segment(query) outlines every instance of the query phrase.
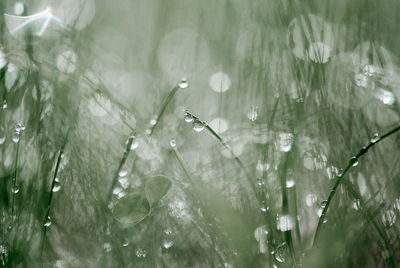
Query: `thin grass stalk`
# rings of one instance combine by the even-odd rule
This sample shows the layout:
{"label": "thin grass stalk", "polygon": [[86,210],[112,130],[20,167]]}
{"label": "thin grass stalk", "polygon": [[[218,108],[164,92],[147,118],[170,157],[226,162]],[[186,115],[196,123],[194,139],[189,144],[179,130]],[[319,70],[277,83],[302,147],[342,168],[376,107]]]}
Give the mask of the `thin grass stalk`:
{"label": "thin grass stalk", "polygon": [[11,226],[13,226],[15,217],[15,196],[17,193],[17,175],[18,165],[19,153],[20,141],[22,133],[18,133],[18,139],[15,158],[14,172],[12,180],[12,185],[11,194],[12,192],[11,215],[12,219],[11,220]]}
{"label": "thin grass stalk", "polygon": [[151,136],[153,134],[154,130],[158,124],[164,113],[168,105],[173,98],[180,87],[177,85],[172,89],[164,101],[158,114],[156,119],[155,124],[152,125],[149,135]]}
{"label": "thin grass stalk", "polygon": [[292,192],[293,204],[295,220],[295,231],[298,242],[299,248],[301,253],[303,251],[302,247],[302,243],[301,236],[299,220],[297,215],[298,215],[297,197],[296,186],[297,185],[294,185],[291,192]]}
{"label": "thin grass stalk", "polygon": [[[286,180],[287,167],[289,160],[289,152],[285,157],[285,159],[280,169],[281,172],[280,177],[281,188],[282,200],[282,214],[285,215],[289,215],[289,209],[288,194],[286,184],[287,178]],[[297,267],[297,263],[296,256],[294,248],[292,235],[291,230],[285,230],[284,233],[285,240],[289,248],[290,253],[291,257],[294,267]]]}
{"label": "thin grass stalk", "polygon": [[[268,251],[269,257],[268,259],[270,268],[271,267],[273,267],[274,263],[273,264],[274,258],[274,257],[272,253],[274,251],[273,246],[273,239],[272,235],[273,229],[273,221],[271,213],[264,213],[264,220],[267,224],[267,230],[269,234],[267,237],[268,241],[267,245],[268,247]],[[270,119],[267,123],[269,129],[272,129],[274,122],[277,109],[280,101],[280,97],[278,97],[275,101]],[[263,165],[267,162],[268,156],[269,143],[267,142],[265,146],[264,145],[263,157],[262,161]],[[265,189],[263,186],[262,191],[261,202],[266,202]],[[262,177],[264,183],[265,183],[267,178],[267,173],[263,170]]]}
{"label": "thin grass stalk", "polygon": [[54,173],[52,180],[50,191],[50,193],[46,209],[45,217],[44,217],[42,225],[42,233],[40,251],[40,258],[42,257],[44,246],[44,241],[46,234],[48,225],[47,227],[46,224],[49,219],[53,197],[54,191],[53,193],[54,186],[55,186],[58,173],[63,156],[64,150],[67,142],[65,142],[62,146],[59,152]]}
{"label": "thin grass stalk", "polygon": [[321,227],[322,226],[324,221],[330,204],[336,193],[337,189],[340,185],[342,182],[344,177],[354,164],[358,163],[360,157],[368,152],[368,150],[374,146],[381,141],[395,133],[400,130],[400,126],[397,126],[376,139],[372,139],[368,145],[364,147],[358,152],[356,156],[352,157],[349,161],[347,165],[341,174],[339,174],[337,179],[330,193],[325,206],[319,219],[315,233],[314,238],[313,245],[315,245],[318,238]]}
{"label": "thin grass stalk", "polygon": [[368,209],[366,209],[366,205],[361,196],[357,191],[355,191],[349,182],[345,181],[344,183],[347,189],[352,196],[354,198],[359,201],[359,206],[362,213],[367,222],[371,223],[373,227],[377,233],[380,238],[382,243],[382,247],[388,252],[387,261],[389,266],[393,268],[395,268],[396,267],[393,255],[393,251],[390,246],[389,239],[384,231],[380,228],[373,215],[373,213],[370,213]]}
{"label": "thin grass stalk", "polygon": [[111,200],[112,193],[114,188],[117,183],[119,176],[119,174],[123,167],[129,155],[133,141],[135,138],[135,136],[131,135],[128,139],[126,145],[125,150],[122,157],[120,161],[116,172],[114,175],[112,182],[111,187],[107,196],[106,201],[105,199],[107,205],[110,200]]}
{"label": "thin grass stalk", "polygon": [[186,113],[191,116],[192,116],[193,120],[201,122],[207,130],[209,132],[220,142],[222,146],[226,148],[231,154],[234,158],[234,159],[237,163],[245,175],[247,180],[249,184],[250,185],[255,197],[260,201],[258,197],[257,190],[254,184],[253,178],[251,176],[247,171],[243,163],[238,156],[236,156],[230,146],[223,140],[221,136],[216,133],[207,123],[202,121],[196,116],[187,111],[184,113]]}
{"label": "thin grass stalk", "polygon": [[[208,219],[208,221],[212,222],[212,225],[215,225],[215,223],[209,215],[203,203],[198,195],[196,190],[196,186],[194,182],[194,179],[185,162],[183,158],[179,152],[176,147],[173,147],[173,150],[177,159],[188,179],[194,190],[194,193],[198,201],[204,216]],[[217,255],[221,265],[224,265],[224,261],[218,250],[218,254]],[[212,236],[211,235],[212,244],[215,245],[215,241],[214,237]],[[200,230],[200,228],[196,225],[194,226]],[[212,247],[216,249],[216,246]],[[207,228],[209,228],[208,225]],[[203,233],[202,230],[201,233]]]}

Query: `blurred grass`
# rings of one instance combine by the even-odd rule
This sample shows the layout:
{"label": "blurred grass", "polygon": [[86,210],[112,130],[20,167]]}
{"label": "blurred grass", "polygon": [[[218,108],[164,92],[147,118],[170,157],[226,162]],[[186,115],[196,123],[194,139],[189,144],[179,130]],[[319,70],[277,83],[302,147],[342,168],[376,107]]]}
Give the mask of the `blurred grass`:
{"label": "blurred grass", "polygon": [[[32,35],[38,26],[34,23],[12,36],[3,15],[0,20],[0,82],[0,120],[0,266],[17,267],[293,267],[295,262],[303,267],[397,267],[400,259],[399,135],[392,135],[369,150],[338,186],[319,234],[318,243],[313,246],[314,235],[325,203],[339,174],[349,161],[376,133],[383,134],[399,124],[400,84],[398,34],[400,1],[347,0],[331,1],[247,1],[230,0],[218,1],[172,0],[168,1],[37,0],[25,2],[25,15],[31,15],[51,6],[52,14],[64,22],[63,28],[51,21],[42,37]],[[115,215],[115,205],[122,205],[126,196],[143,196],[148,180],[162,174],[172,182],[172,187],[162,199],[154,204],[142,220],[122,224]],[[206,130],[197,132],[183,118],[186,109],[205,121]],[[218,127],[207,133],[211,120],[221,118],[227,122],[228,129],[224,132]],[[0,13],[14,14],[14,0],[0,1]],[[16,126],[21,123],[27,126],[18,143],[12,140]],[[211,81],[215,73],[224,73],[229,80]],[[60,182],[61,190],[51,193],[56,176]],[[182,78],[187,78],[189,88],[177,88]],[[16,195],[12,193],[14,179],[20,189]],[[43,225],[48,215],[52,224],[46,229]],[[60,159],[59,155],[68,134],[68,142]],[[329,47],[329,57],[322,48]]]}

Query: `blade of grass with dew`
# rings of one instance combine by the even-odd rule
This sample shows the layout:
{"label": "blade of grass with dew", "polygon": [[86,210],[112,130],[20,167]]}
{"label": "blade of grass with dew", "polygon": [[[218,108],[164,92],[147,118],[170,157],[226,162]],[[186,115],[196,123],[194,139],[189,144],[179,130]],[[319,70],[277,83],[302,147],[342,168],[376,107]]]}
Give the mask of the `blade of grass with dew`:
{"label": "blade of grass with dew", "polygon": [[397,126],[378,138],[377,137],[375,141],[374,137],[367,146],[362,148],[357,154],[357,155],[351,158],[342,173],[338,175],[338,177],[331,191],[321,215],[315,232],[313,245],[317,241],[320,229],[323,223],[326,216],[327,211],[332,200],[335,195],[337,189],[342,182],[343,178],[351,168],[353,165],[358,163],[360,157],[368,152],[368,150],[381,141],[390,136],[394,134],[398,131],[400,130],[400,126]]}
{"label": "blade of grass with dew", "polygon": [[[290,151],[286,153],[285,158],[279,169],[279,173],[281,186],[282,206],[282,215],[288,216],[289,214],[289,209],[288,194],[286,185],[287,177],[288,164],[290,159]],[[290,253],[293,264],[296,268],[297,264],[296,255],[294,248],[292,235],[291,231],[291,227],[289,230],[285,230],[284,233],[285,240],[289,248]]]}
{"label": "blade of grass with dew", "polygon": [[220,142],[222,146],[226,148],[231,154],[234,158],[234,159],[237,163],[245,175],[246,178],[252,190],[255,197],[260,201],[258,197],[257,191],[252,177],[250,175],[246,169],[243,163],[238,156],[235,155],[235,154],[229,145],[223,140],[221,136],[216,133],[208,124],[200,120],[198,117],[187,111],[186,112],[187,114],[193,117],[193,119],[202,123],[207,130],[209,132]]}
{"label": "blade of grass with dew", "polygon": [[17,184],[18,163],[19,159],[19,153],[21,138],[22,132],[18,131],[18,133],[16,130],[17,139],[15,159],[14,172],[12,179],[12,187],[11,192],[12,196],[11,209],[11,218],[12,216],[11,223],[11,227],[13,227],[14,221],[16,216],[15,213],[15,196],[19,191]]}
{"label": "blade of grass with dew", "polygon": [[48,221],[50,220],[49,216],[50,214],[54,191],[53,191],[56,184],[57,177],[60,166],[62,160],[65,147],[67,143],[67,139],[60,149],[57,160],[53,177],[50,189],[50,193],[49,198],[47,204],[45,215],[42,225],[42,234],[40,242],[40,258],[42,257],[44,246],[44,242],[48,225]]}
{"label": "blade of grass with dew", "polygon": [[[394,134],[400,130],[400,126],[397,126],[379,137],[374,137],[367,146],[362,148],[355,156],[350,159],[348,164],[345,168],[341,174],[339,174],[337,179],[331,191],[326,203],[325,207],[324,207],[318,222],[314,237],[313,246],[317,243],[319,233],[324,221],[330,204],[339,186],[343,181],[344,177],[351,168],[354,165],[358,163],[360,157],[368,152],[368,150],[384,139]],[[375,227],[380,235],[382,234],[379,228],[375,224]],[[394,267],[396,266],[391,266]]]}

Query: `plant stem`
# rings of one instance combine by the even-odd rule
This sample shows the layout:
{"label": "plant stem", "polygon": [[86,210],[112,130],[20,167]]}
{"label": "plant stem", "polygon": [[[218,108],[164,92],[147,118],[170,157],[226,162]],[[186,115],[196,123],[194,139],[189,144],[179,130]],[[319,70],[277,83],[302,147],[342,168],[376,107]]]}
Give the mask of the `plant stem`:
{"label": "plant stem", "polygon": [[357,191],[355,191],[349,182],[345,181],[344,183],[347,189],[350,193],[352,197],[358,200],[360,205],[360,209],[363,214],[364,218],[368,221],[366,222],[372,223],[372,225],[382,241],[383,247],[388,253],[388,263],[390,267],[396,267],[395,262],[393,256],[393,251],[390,246],[389,239],[386,234],[378,225],[375,219],[374,214],[375,213],[370,213],[368,209],[366,209],[366,205],[361,196]]}
{"label": "plant stem", "polygon": [[171,90],[167,97],[164,101],[162,105],[158,115],[156,119],[155,124],[151,127],[149,136],[150,135],[152,135],[156,126],[157,126],[167,107],[170,102],[180,87],[177,85]]}
{"label": "plant stem", "polygon": [[14,175],[12,179],[12,190],[11,188],[12,194],[12,202],[11,206],[12,210],[11,214],[12,218],[11,222],[11,226],[13,226],[15,215],[15,196],[17,193],[17,172],[18,166],[19,152],[20,140],[22,133],[22,132],[17,135],[19,135],[19,139],[17,143],[16,155],[15,158]]}
{"label": "plant stem", "polygon": [[[289,206],[287,189],[286,185],[287,175],[287,168],[289,161],[289,154],[288,152],[286,156],[285,154],[285,158],[284,162],[281,164],[280,173],[280,178],[282,197],[282,214],[286,216],[290,215],[289,214]],[[293,240],[290,228],[284,232],[285,241],[289,247],[289,249],[294,268],[295,267],[297,267],[297,262],[294,248],[293,244]]]}
{"label": "plant stem", "polygon": [[302,245],[300,227],[298,218],[297,201],[297,196],[296,189],[296,185],[294,185],[292,189],[293,202],[294,208],[295,224],[296,224],[295,228],[296,236],[297,238],[300,251],[302,252]]}
{"label": "plant stem", "polygon": [[111,198],[112,194],[112,192],[118,180],[119,174],[127,159],[131,150],[131,146],[135,137],[132,134],[128,139],[126,145],[125,150],[121,159],[117,170],[113,178],[110,190],[106,199],[106,205],[107,205]]}
{"label": "plant stem", "polygon": [[53,198],[53,190],[56,183],[56,181],[59,169],[63,155],[66,143],[66,141],[61,147],[57,160],[55,169],[51,185],[49,198],[48,201],[45,215],[42,226],[42,233],[41,242],[40,257],[41,259],[44,247],[44,241],[47,229],[46,223],[49,219],[50,209],[51,211],[51,206]]}
{"label": "plant stem", "polygon": [[260,201],[258,197],[258,194],[252,178],[248,172],[247,172],[245,167],[243,163],[238,156],[236,156],[230,146],[223,140],[221,136],[216,133],[208,124],[202,121],[196,116],[195,116],[187,111],[185,112],[189,114],[189,115],[193,117],[194,120],[197,120],[203,123],[204,127],[228,150],[234,158],[234,159],[244,173],[246,177],[249,184],[250,185],[255,197]]}
{"label": "plant stem", "polygon": [[339,174],[337,179],[330,193],[325,206],[319,219],[314,238],[313,244],[314,246],[318,238],[321,227],[324,221],[330,204],[335,195],[336,192],[344,177],[353,165],[358,162],[360,157],[368,152],[369,149],[384,139],[395,133],[400,130],[400,126],[397,126],[384,134],[380,137],[375,140],[371,141],[370,142],[367,146],[362,148],[357,154],[356,156],[352,157],[347,165],[341,174]]}

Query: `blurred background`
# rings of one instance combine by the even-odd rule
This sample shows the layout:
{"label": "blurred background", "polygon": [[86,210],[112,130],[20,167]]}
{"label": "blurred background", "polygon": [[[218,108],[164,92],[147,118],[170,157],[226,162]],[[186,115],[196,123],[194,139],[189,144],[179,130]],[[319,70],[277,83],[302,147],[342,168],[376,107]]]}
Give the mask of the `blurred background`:
{"label": "blurred background", "polygon": [[[400,202],[399,135],[395,132],[381,141],[380,137],[400,124],[399,15],[399,1],[343,0],[332,1],[264,0],[243,1],[235,0],[205,1],[188,0],[148,1],[126,0],[37,0],[23,1],[1,0],[0,8],[0,266],[11,267],[356,267],[396,267],[400,261]],[[373,146],[358,159],[351,159],[369,142]],[[335,194],[328,201],[332,188]]]}

